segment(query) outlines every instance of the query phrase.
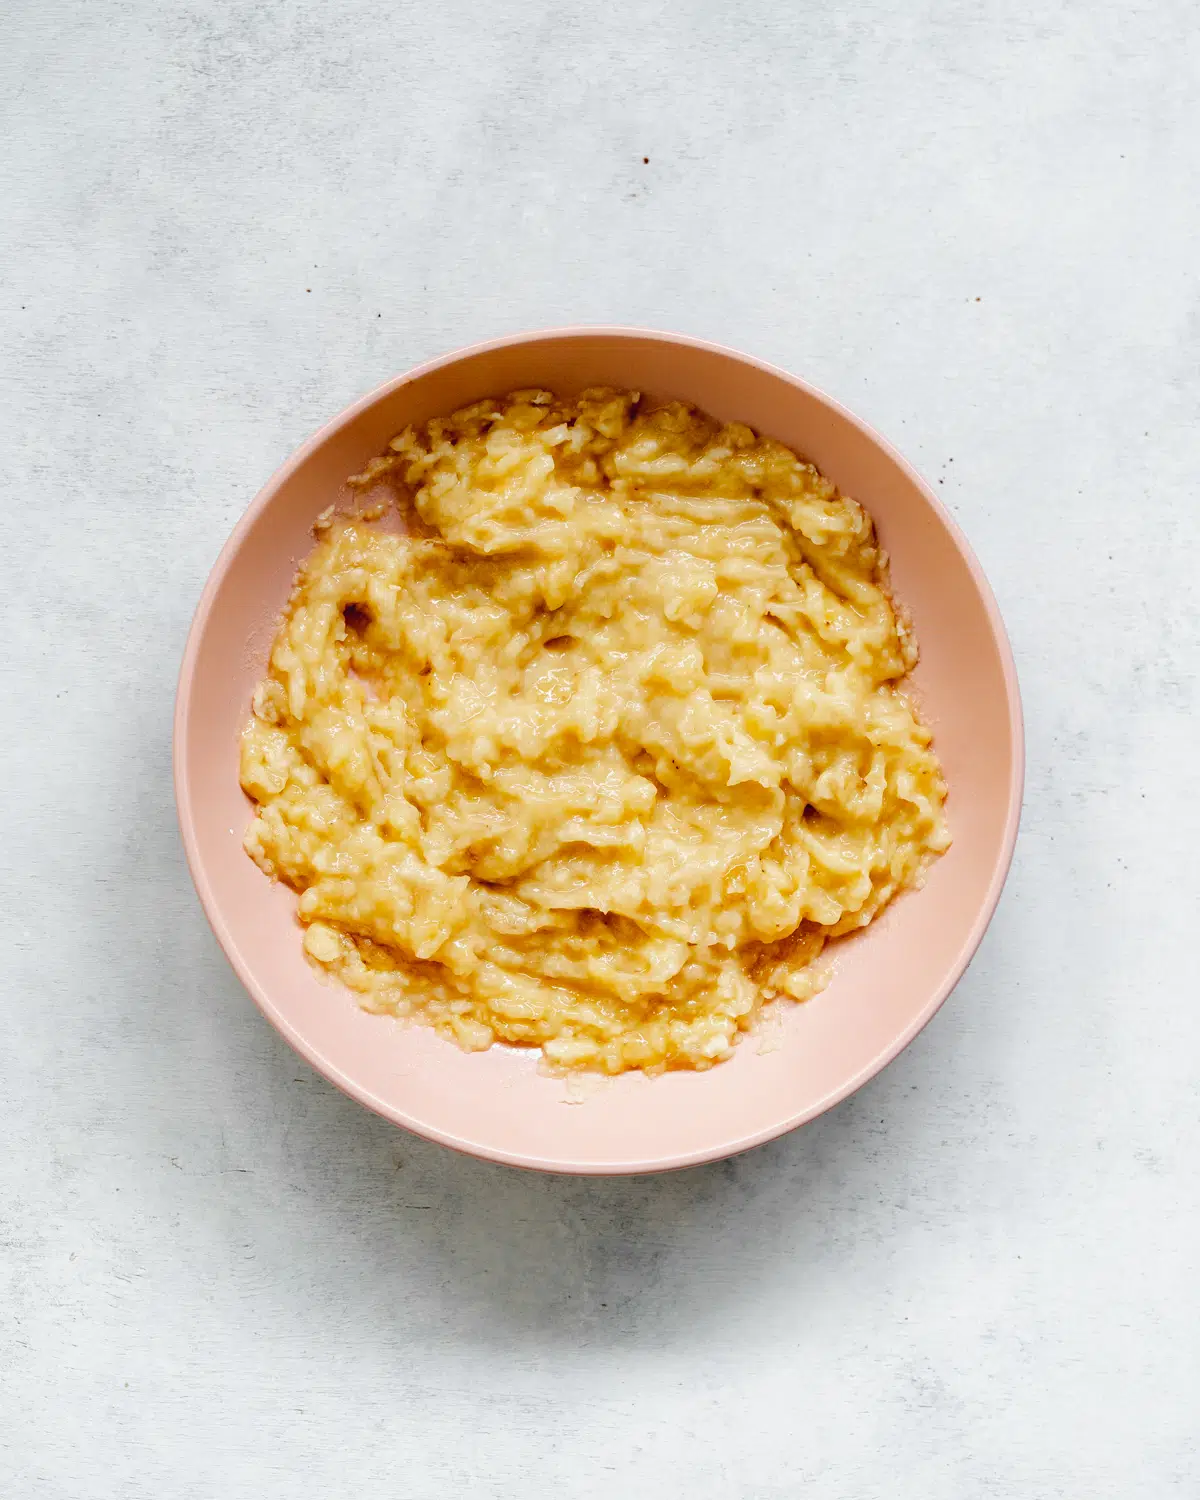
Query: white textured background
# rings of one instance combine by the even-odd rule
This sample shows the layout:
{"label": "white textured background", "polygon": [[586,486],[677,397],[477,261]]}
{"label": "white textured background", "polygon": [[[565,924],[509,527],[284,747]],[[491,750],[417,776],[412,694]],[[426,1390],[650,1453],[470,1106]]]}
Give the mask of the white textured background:
{"label": "white textured background", "polygon": [[[0,468],[5,520],[1,598],[0,1493],[7,1500],[229,1500],[595,1496],[786,1500],[1171,1500],[1200,1494],[1200,986],[1197,982],[1200,467],[1200,36],[1190,0],[870,0],[341,3],[7,0],[0,23]],[[655,1181],[542,1180],[456,1158],[370,1117],[295,1061],[238,987],[202,920],[177,843],[168,770],[173,681],[192,607],[220,543],[261,482],[314,427],[373,384],[452,346],[530,325],[610,320],[672,327],[737,345],[807,375],[881,427],[935,481],[982,556],[1011,630],[1027,704],[1030,768],[1024,826],[1008,891],[978,961],[933,1025],[885,1075],[817,1124],[740,1160]]]}

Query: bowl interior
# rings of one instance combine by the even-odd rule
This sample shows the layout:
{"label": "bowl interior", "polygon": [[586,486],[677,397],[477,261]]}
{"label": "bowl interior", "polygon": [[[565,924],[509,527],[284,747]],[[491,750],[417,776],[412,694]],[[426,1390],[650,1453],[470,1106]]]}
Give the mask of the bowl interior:
{"label": "bowl interior", "polygon": [[[651,1170],[711,1159],[762,1141],[814,1116],[870,1077],[921,1028],[962,973],[991,915],[1011,856],[1022,784],[1020,714],[1011,656],[990,592],[964,541],[928,490],[898,456],[846,412],[794,379],[728,351],[659,335],[586,331],[532,336],[487,347],[426,367],[370,396],[315,437],[268,483],[234,533],[205,589],[185,655],[176,720],[176,783],[184,838],[197,886],[213,928],[244,983],[289,1041],[335,1083],[397,1123],[450,1145],[518,1165],[586,1172]],[[803,1006],[779,1005],[763,1033],[745,1038],[732,1060],[704,1074],[678,1073],[651,1080],[631,1074],[571,1093],[562,1081],[539,1075],[536,1053],[500,1047],[469,1056],[425,1028],[368,1015],[344,991],[319,981],[303,959],[291,892],[268,883],[240,847],[250,807],[237,782],[237,739],[298,562],[311,550],[311,522],[344,491],[344,483],[400,429],[486,395],[537,384],[567,393],[597,383],[689,399],[718,418],[742,420],[794,447],[872,512],[891,559],[896,596],[912,614],[922,654],[914,685],[947,773],[953,847],[933,868],[923,890],[903,897],[870,928],[834,949],[834,977],[824,992]]]}

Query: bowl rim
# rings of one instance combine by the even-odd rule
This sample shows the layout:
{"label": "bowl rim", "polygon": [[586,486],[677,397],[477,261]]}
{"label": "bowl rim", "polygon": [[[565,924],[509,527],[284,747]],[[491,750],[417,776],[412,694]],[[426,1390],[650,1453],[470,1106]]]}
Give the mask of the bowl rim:
{"label": "bowl rim", "polygon": [[[730,1157],[786,1134],[816,1118],[857,1091],[895,1059],[927,1025],[957,985],[972,960],[995,913],[1012,862],[1021,818],[1026,761],[1023,712],[1016,664],[995,595],[964,532],[921,474],[882,434],[826,392],[787,370],[727,345],[674,332],[628,325],[566,325],[518,332],[462,347],[417,365],[367,392],[326,422],[273,472],[239,518],[212,566],[192,616],[181,661],[173,713],[173,779],[178,824],[191,877],[210,928],[244,988],[277,1031],[318,1073],[359,1103],[409,1132],[467,1155],[523,1169],[570,1175],[633,1175],[676,1170]],[[1004,827],[984,898],[945,979],[905,1028],[852,1076],[803,1109],[734,1140],[665,1158],[577,1165],[515,1153],[458,1135],[400,1110],[333,1064],[294,1027],[253,975],[225,921],[199,850],[188,763],[188,722],[196,662],[214,600],[247,533],[279,489],[337,431],[367,409],[404,386],[462,360],[516,345],[572,339],[583,337],[651,340],[727,357],[782,380],[833,410],[892,460],[921,493],[964,560],[982,602],[1000,660],[1006,694],[1011,768]]]}

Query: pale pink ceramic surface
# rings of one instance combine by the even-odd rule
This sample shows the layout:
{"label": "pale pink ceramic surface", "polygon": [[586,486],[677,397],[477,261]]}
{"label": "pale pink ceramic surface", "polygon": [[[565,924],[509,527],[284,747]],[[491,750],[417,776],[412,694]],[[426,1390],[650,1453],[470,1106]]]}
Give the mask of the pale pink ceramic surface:
{"label": "pale pink ceramic surface", "polygon": [[[961,533],[922,481],[890,446],[840,406],[794,377],[730,350],[672,335],[620,329],[570,329],[522,335],[457,353],[412,371],[361,400],[311,439],[263,488],[225,546],[202,595],[184,655],[175,715],[175,780],[180,823],[193,877],[212,928],[250,994],[289,1042],[329,1079],[371,1108],[414,1132],[476,1155],[530,1168],[588,1173],[645,1172],[703,1162],[761,1143],[813,1118],[869,1079],[907,1044],[939,1007],[971,959],[995,908],[1015,844],[1023,777],[1023,743],[1017,683],[1009,645],[990,590]],[[604,1081],[580,1103],[568,1103],[564,1084],[537,1073],[537,1054],[498,1047],[469,1056],[427,1029],[365,1014],[346,992],[318,981],[302,957],[291,892],[271,886],[240,848],[251,807],[237,784],[237,740],[296,566],[312,547],[311,524],[353,474],[400,429],[483,396],[538,384],[566,393],[596,383],[688,399],[721,419],[740,419],[796,448],[872,512],[892,560],[894,588],[914,619],[921,650],[916,687],[949,780],[953,849],[934,866],[924,890],[902,898],[881,920],[837,949],[835,977],[824,992],[804,1006],[786,1006],[765,1041],[751,1035],[729,1062],[710,1071]]]}

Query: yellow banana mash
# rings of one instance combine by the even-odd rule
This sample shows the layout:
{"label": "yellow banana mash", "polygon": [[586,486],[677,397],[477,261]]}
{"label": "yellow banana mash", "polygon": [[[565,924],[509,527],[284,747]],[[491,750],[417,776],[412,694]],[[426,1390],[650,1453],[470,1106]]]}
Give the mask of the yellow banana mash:
{"label": "yellow banana mash", "polygon": [[257,805],[244,847],[266,873],[297,890],[306,954],[377,1010],[429,1022],[471,1050],[499,1041],[539,1047],[551,1067],[601,1070],[705,1068],[727,1057],[767,1000],[807,998],[821,983],[814,963],[827,939],[864,926],[948,844],[941,766],[901,684],[918,654],[888,595],[885,559],[865,511],[785,446],[677,403],[647,410],[635,393],[596,388],[568,401],[543,391],[520,391],[405,431],[353,483],[372,494],[389,485],[407,529],[327,516],[300,571],[241,742],[241,784]]}

